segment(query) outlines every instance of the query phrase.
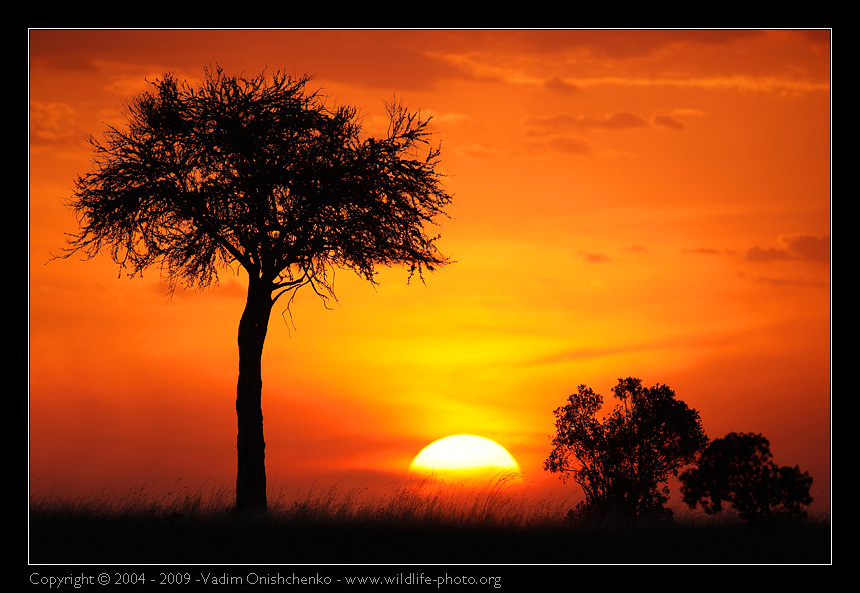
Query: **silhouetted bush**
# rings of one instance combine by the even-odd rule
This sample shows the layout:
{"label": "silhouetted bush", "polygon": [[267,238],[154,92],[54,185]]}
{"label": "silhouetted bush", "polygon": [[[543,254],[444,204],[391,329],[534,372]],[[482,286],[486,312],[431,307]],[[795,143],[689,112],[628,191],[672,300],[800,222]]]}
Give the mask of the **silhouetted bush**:
{"label": "silhouetted bush", "polygon": [[697,412],[676,398],[674,392],[664,384],[645,389],[638,378],[620,379],[613,391],[619,403],[601,422],[596,416],[603,406],[603,398],[584,385],[579,386],[577,394],[569,396],[567,404],[555,410],[557,433],[552,441],[554,448],[545,463],[545,470],[559,474],[562,480],[570,477],[581,487],[586,499],[568,515],[569,520],[595,521],[605,516],[615,521],[670,518],[672,513],[665,505],[669,498],[668,477],[677,474],[681,467],[693,461],[708,442]]}
{"label": "silhouetted bush", "polygon": [[808,505],[813,501],[810,492],[812,480],[808,473],[800,471],[798,467],[778,466],[773,462],[768,440],[760,434],[731,432],[724,438],[713,440],[700,456],[697,467],[688,469],[681,475],[683,500],[694,509],[699,503],[707,514],[720,513],[723,509],[723,503],[727,503],[738,512],[739,516],[749,522],[755,522],[780,518],[806,518]]}

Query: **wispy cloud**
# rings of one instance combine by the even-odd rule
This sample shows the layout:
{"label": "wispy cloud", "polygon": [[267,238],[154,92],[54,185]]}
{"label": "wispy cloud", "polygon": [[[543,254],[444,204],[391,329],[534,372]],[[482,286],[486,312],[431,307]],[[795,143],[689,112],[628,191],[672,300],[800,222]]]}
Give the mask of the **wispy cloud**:
{"label": "wispy cloud", "polygon": [[34,100],[30,102],[30,144],[54,144],[59,142],[65,143],[80,136],[77,111],[70,105],[60,102],[45,102]]}
{"label": "wispy cloud", "polygon": [[612,261],[609,255],[602,253],[586,253],[588,252],[580,254],[585,262],[590,263],[607,263]]}
{"label": "wispy cloud", "polygon": [[746,261],[759,262],[782,261],[790,260],[820,263],[830,263],[830,236],[820,237],[802,233],[780,236],[777,247],[764,247],[754,246],[746,252],[745,257]]}
{"label": "wispy cloud", "polygon": [[[507,84],[537,86],[564,92],[585,91],[599,87],[650,87],[774,93],[796,93],[830,91],[829,79],[812,76],[810,65],[826,60],[829,32],[794,31],[771,32],[763,31],[602,31],[560,30],[538,34],[522,31],[487,33],[479,38],[483,43],[480,51],[462,39],[460,44],[450,46],[446,52],[437,52],[433,57],[466,78]],[[731,60],[728,56],[756,54],[757,60]],[[786,56],[790,56],[793,67],[785,68]]]}
{"label": "wispy cloud", "polygon": [[609,130],[622,130],[648,127],[648,122],[640,116],[627,112],[616,112],[600,117],[576,117],[566,114],[560,114],[552,116],[529,118],[523,123],[527,130],[535,131],[543,131],[562,132],[574,130],[579,131],[598,129]]}

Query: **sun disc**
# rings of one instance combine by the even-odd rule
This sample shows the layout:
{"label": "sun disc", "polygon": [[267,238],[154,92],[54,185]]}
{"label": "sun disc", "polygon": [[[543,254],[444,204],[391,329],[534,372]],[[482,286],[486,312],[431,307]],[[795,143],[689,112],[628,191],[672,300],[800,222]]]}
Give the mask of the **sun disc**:
{"label": "sun disc", "polygon": [[410,466],[410,471],[419,475],[432,476],[444,479],[458,479],[488,477],[496,475],[516,473],[520,472],[519,464],[507,450],[493,440],[474,435],[460,434],[442,438],[423,448],[413,460]]}

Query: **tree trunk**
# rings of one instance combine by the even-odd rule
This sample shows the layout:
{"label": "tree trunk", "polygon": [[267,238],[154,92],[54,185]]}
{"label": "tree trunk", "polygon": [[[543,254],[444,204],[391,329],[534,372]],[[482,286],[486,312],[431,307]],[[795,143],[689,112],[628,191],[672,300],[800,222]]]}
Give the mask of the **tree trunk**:
{"label": "tree trunk", "polygon": [[236,491],[236,510],[241,512],[248,511],[267,511],[265,463],[265,443],[263,433],[263,419],[261,399],[262,391],[262,353],[272,306],[271,291],[252,279],[249,283],[247,302],[238,328],[239,370],[236,404],[238,426],[237,445],[238,461]]}

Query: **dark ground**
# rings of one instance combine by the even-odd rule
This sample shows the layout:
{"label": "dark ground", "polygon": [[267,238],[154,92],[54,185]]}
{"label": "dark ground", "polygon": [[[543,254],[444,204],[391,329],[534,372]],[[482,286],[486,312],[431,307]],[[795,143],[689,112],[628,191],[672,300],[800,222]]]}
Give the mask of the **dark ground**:
{"label": "dark ground", "polygon": [[447,526],[400,526],[375,523],[307,523],[270,516],[263,518],[173,516],[121,518],[45,513],[31,514],[29,528],[29,562],[35,564],[368,564],[653,564],[831,564],[831,531],[829,523],[799,522],[754,527],[740,524],[692,525],[678,523],[659,526],[594,528],[542,527],[512,529]]}

